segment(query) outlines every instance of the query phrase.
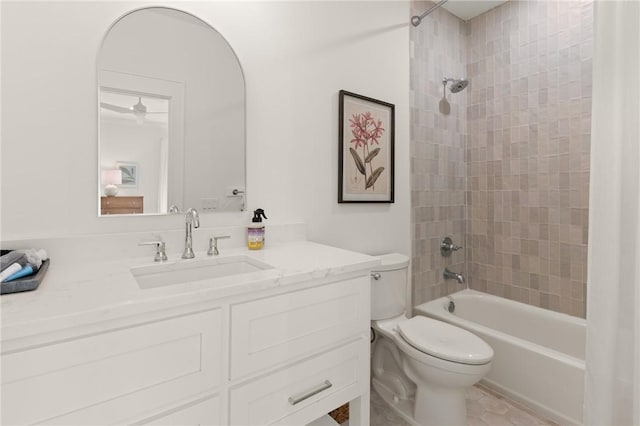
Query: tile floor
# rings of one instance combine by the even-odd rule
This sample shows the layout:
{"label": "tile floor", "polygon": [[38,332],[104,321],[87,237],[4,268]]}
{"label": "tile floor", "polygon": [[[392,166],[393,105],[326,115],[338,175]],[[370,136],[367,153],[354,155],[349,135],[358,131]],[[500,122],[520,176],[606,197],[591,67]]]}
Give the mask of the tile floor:
{"label": "tile floor", "polygon": [[[536,426],[540,425],[551,426],[558,426],[555,422],[541,418],[527,408],[496,393],[481,385],[475,385],[467,391],[467,426],[507,426],[511,425],[520,426]],[[371,411],[370,426],[410,426],[399,417],[382,399],[376,392],[371,390]]]}

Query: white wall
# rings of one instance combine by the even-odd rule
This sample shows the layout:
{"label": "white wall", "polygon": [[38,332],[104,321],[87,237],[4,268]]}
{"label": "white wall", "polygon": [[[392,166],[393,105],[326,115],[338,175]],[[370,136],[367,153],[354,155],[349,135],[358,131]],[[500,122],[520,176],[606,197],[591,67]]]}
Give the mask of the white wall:
{"label": "white wall", "polygon": [[[370,253],[388,251],[409,252],[409,92],[408,2],[238,2],[164,3],[195,14],[215,27],[235,49],[245,73],[247,89],[247,173],[248,209],[263,207],[272,222],[307,221],[308,235],[312,240]],[[165,230],[182,228],[183,217],[154,217],[98,218],[96,197],[97,177],[97,123],[96,56],[103,36],[110,24],[126,12],[145,3],[112,2],[64,3],[2,2],[2,240],[143,230]],[[341,88],[396,104],[396,204],[387,205],[337,205],[337,152],[338,92]],[[250,212],[207,214],[200,219],[206,227],[247,223]],[[63,190],[51,191],[52,185]]]}

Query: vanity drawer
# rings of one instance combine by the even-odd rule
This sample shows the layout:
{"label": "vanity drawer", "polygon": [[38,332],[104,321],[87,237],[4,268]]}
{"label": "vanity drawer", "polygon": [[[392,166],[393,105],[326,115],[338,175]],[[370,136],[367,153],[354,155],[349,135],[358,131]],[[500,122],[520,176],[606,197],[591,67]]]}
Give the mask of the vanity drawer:
{"label": "vanity drawer", "polygon": [[370,326],[369,276],[357,278],[231,306],[231,378],[234,379],[306,355],[310,355],[358,334],[367,334]]}
{"label": "vanity drawer", "polygon": [[125,419],[214,387],[221,383],[222,353],[222,317],[220,308],[98,334],[91,336],[2,355],[2,424],[29,424],[40,422],[55,424],[98,424],[117,423]]}
{"label": "vanity drawer", "polygon": [[[301,362],[236,388],[230,390],[230,424],[238,426],[280,424],[288,424],[284,418],[302,410],[303,414],[308,415],[308,419],[299,419],[293,424],[305,424],[361,393],[363,385],[368,386],[368,340],[362,338],[342,347]],[[325,399],[333,399],[329,405],[321,403]],[[312,410],[312,405],[318,410]]]}

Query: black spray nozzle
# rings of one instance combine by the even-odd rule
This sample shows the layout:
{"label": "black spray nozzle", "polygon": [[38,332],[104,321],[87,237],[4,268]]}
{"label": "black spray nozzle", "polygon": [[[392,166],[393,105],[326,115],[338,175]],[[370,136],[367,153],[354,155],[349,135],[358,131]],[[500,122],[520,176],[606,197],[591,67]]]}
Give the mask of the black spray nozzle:
{"label": "black spray nozzle", "polygon": [[262,222],[262,218],[267,219],[267,218],[263,209],[258,209],[254,210],[254,215],[252,219],[252,222]]}

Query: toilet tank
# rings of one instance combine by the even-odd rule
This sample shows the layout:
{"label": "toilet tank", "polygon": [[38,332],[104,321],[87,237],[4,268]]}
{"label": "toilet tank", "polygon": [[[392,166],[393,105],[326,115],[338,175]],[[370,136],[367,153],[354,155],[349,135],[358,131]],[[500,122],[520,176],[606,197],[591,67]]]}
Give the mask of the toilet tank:
{"label": "toilet tank", "polygon": [[395,317],[404,313],[406,306],[406,294],[408,282],[408,274],[409,258],[401,254],[394,253],[378,256],[382,263],[372,270],[371,285],[371,320],[377,320]]}

